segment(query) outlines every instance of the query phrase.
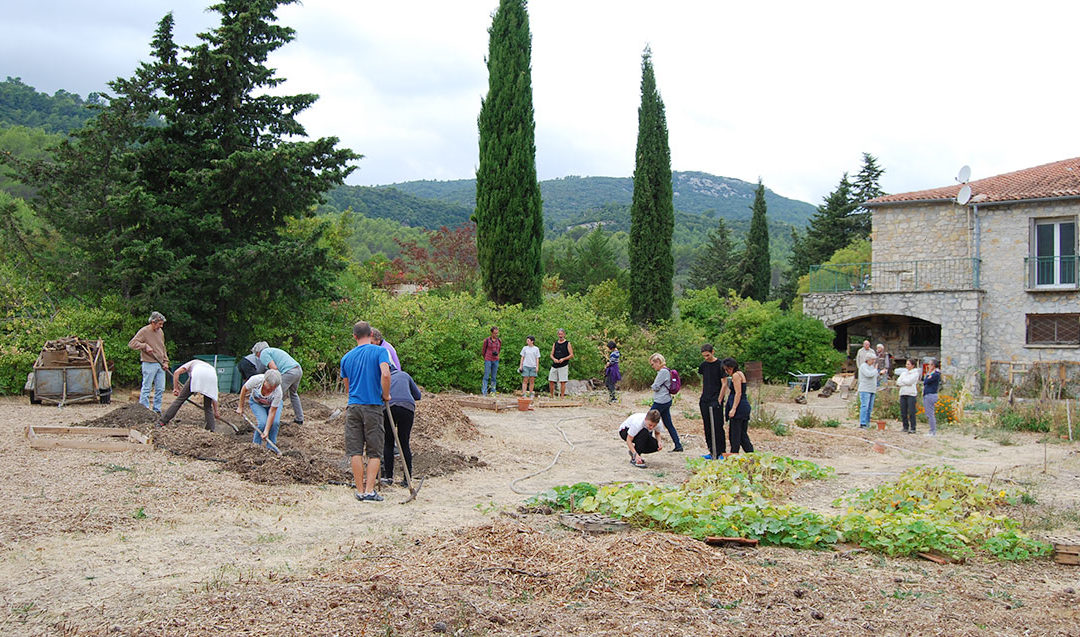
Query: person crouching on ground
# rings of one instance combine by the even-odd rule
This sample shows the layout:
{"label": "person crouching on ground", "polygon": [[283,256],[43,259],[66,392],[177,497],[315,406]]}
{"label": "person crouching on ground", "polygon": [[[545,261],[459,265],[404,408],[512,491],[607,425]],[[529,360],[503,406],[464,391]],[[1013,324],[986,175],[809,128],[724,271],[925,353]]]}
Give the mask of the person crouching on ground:
{"label": "person crouching on ground", "polygon": [[[215,425],[215,418],[219,417],[218,402],[218,380],[215,368],[210,364],[204,361],[194,359],[178,367],[173,374],[173,394],[176,398],[162,416],[159,426],[165,426],[173,418],[186,401],[194,392],[203,395],[203,406],[205,425],[205,430],[214,431]],[[190,376],[181,388],[179,381],[180,376],[185,373]]]}
{"label": "person crouching on ground", "polygon": [[645,468],[646,464],[641,455],[656,452],[662,448],[659,431],[657,431],[657,427],[661,420],[661,415],[659,411],[652,409],[646,413],[636,413],[629,416],[620,426],[619,435],[627,443],[632,465],[639,468]]}
{"label": "person crouching on ground", "polygon": [[244,384],[240,394],[236,413],[242,416],[245,400],[250,396],[248,403],[256,419],[257,429],[253,435],[253,443],[258,445],[265,446],[265,441],[276,443],[283,403],[282,376],[278,370],[270,369],[264,373],[253,376]]}
{"label": "person crouching on ground", "polygon": [[[372,328],[365,320],[354,324],[353,331],[356,346],[341,359],[340,376],[344,382],[348,398],[345,423],[345,453],[349,458],[356,488],[355,499],[364,502],[378,502],[384,499],[374,490],[378,478],[384,446],[384,404],[389,402],[391,381],[389,352],[385,348],[372,344]],[[364,466],[365,454],[367,458],[366,470]]]}
{"label": "person crouching on ground", "polygon": [[[416,406],[416,401],[421,399],[421,393],[413,378],[407,373],[392,367],[391,372],[389,410],[389,416],[384,414],[384,440],[381,484],[386,485],[393,484],[395,438],[389,417],[392,416],[400,446],[401,457],[411,477],[413,469],[412,456],[410,444],[411,432],[413,426]],[[401,486],[409,486],[408,481],[403,477]]]}

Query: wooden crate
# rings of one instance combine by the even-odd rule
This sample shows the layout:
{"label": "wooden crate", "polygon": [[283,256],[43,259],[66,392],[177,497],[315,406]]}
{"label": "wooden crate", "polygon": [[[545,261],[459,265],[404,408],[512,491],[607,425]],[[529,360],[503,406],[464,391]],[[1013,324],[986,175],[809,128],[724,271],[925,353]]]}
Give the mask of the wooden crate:
{"label": "wooden crate", "polygon": [[[97,451],[144,451],[153,449],[148,437],[135,429],[90,427],[43,426],[27,426],[24,432],[32,449],[47,450],[62,448],[67,449],[79,449]],[[71,436],[95,436],[109,438],[126,438],[126,441],[76,439]],[[60,436],[45,438],[41,434],[51,434]]]}
{"label": "wooden crate", "polygon": [[1053,536],[1045,538],[1054,546],[1053,558],[1059,564],[1080,565],[1080,539],[1076,538],[1071,538]]}

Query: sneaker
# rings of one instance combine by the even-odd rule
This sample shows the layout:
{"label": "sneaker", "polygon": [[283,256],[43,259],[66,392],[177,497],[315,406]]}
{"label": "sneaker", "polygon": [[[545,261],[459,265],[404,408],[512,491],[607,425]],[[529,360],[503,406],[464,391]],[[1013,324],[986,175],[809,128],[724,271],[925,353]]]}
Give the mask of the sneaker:
{"label": "sneaker", "polygon": [[302,420],[294,420],[293,423],[295,425],[300,426],[304,424],[304,421]]}
{"label": "sneaker", "polygon": [[711,460],[712,458],[711,454],[704,454],[706,455],[702,455],[701,458],[707,460]]}
{"label": "sneaker", "polygon": [[408,481],[404,479],[402,479],[398,484],[399,486],[407,488],[409,487]]}
{"label": "sneaker", "polygon": [[923,435],[926,437],[934,437],[936,436],[936,432],[929,432]]}
{"label": "sneaker", "polygon": [[630,461],[631,466],[633,466],[637,468],[641,468],[643,469],[648,467],[643,459],[639,462],[636,462],[633,460]]}
{"label": "sneaker", "polygon": [[683,452],[684,448],[680,445],[678,445],[671,449],[670,452]]}
{"label": "sneaker", "polygon": [[166,423],[159,421],[156,424],[157,427],[165,427],[166,425]]}
{"label": "sneaker", "polygon": [[380,484],[385,486],[389,486],[393,484],[393,479],[391,478],[384,477],[379,479]]}
{"label": "sneaker", "polygon": [[382,496],[375,492],[365,493],[366,494],[355,493],[355,496],[358,501],[369,501],[380,502],[384,500]]}

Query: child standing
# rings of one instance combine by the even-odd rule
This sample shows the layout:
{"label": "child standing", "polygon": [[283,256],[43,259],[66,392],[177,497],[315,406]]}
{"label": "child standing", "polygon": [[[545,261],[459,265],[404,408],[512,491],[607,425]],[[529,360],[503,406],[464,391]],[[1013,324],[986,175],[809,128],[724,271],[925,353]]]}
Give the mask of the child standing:
{"label": "child standing", "polygon": [[534,385],[538,370],[538,363],[540,355],[540,350],[535,345],[535,338],[529,335],[526,340],[526,344],[520,351],[519,371],[522,375],[522,395],[527,397],[535,394]]}
{"label": "child standing", "polygon": [[606,344],[609,350],[608,361],[604,368],[605,385],[609,392],[609,403],[613,403],[616,401],[615,390],[616,383],[621,379],[619,364],[621,354],[617,348],[615,341],[611,340]]}

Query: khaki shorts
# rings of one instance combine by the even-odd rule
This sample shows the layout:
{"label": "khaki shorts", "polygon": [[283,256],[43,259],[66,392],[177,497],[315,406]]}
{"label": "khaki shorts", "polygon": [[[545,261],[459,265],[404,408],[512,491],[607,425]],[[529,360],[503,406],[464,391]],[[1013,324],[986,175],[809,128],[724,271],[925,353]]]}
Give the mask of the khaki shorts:
{"label": "khaki shorts", "polygon": [[568,365],[561,367],[551,367],[548,376],[548,380],[554,382],[568,382]]}
{"label": "khaki shorts", "polygon": [[360,455],[365,455],[369,458],[381,460],[384,444],[384,424],[383,407],[378,405],[348,405],[346,410],[345,427],[345,454],[349,457]]}

